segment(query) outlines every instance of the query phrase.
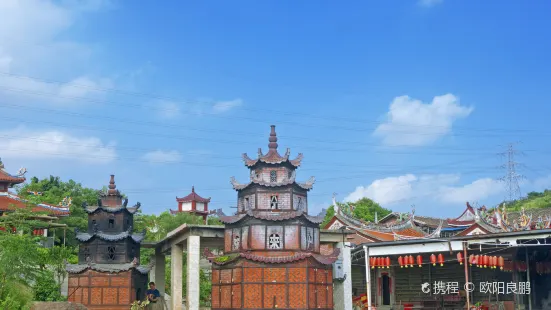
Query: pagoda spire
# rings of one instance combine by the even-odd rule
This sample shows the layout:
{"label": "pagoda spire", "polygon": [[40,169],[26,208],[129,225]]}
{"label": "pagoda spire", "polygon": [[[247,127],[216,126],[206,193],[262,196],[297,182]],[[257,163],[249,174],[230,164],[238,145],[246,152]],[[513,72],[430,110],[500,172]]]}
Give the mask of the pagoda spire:
{"label": "pagoda spire", "polygon": [[269,146],[269,151],[277,151],[278,144],[277,143],[277,136],[275,130],[275,125],[271,125],[271,130],[270,134],[268,148]]}
{"label": "pagoda spire", "polygon": [[115,185],[114,175],[111,175],[110,178],[109,187],[108,185],[109,190],[108,191],[108,195],[117,195],[116,184]]}

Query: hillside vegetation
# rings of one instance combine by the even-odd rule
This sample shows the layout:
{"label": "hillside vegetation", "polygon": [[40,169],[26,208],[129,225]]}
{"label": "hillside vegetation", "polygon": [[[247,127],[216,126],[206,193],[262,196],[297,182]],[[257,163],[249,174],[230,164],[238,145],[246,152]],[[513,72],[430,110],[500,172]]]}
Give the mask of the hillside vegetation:
{"label": "hillside vegetation", "polygon": [[527,210],[532,209],[551,208],[551,190],[545,190],[542,192],[532,192],[528,193],[526,197],[506,204],[506,208],[511,211],[520,211],[523,206]]}

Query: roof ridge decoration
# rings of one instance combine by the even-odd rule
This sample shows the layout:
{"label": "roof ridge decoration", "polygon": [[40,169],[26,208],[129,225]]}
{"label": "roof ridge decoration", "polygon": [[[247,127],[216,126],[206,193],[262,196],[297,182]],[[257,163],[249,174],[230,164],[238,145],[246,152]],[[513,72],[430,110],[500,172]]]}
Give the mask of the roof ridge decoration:
{"label": "roof ridge decoration", "polygon": [[1,158],[0,159],[0,182],[7,182],[13,184],[18,184],[22,183],[26,181],[26,178],[23,176],[27,173],[27,169],[23,167],[19,169],[17,174],[13,175],[6,171],[5,168],[4,164]]}
{"label": "roof ridge decoration", "polygon": [[278,141],[277,135],[275,131],[275,125],[271,125],[271,129],[269,138],[268,151],[265,155],[260,147],[258,150],[258,155],[257,159],[252,159],[248,157],[247,153],[243,153],[242,157],[244,162],[246,166],[251,167],[255,166],[259,162],[270,164],[277,164],[288,163],[296,168],[300,166],[303,157],[303,153],[299,153],[296,159],[290,160],[290,148],[287,148],[284,157],[280,155],[277,150],[278,145],[277,141]]}
{"label": "roof ridge decoration", "polygon": [[[67,212],[68,215],[70,211],[70,208],[65,206],[59,205],[57,206],[44,203],[39,203],[37,204],[32,204],[37,206],[38,207],[49,209],[54,211]],[[29,201],[17,195],[7,192],[0,192],[0,197],[7,197],[11,199],[19,201],[23,203],[28,203]]]}
{"label": "roof ridge decoration", "polygon": [[308,190],[312,189],[315,182],[315,177],[310,177],[306,182],[300,183],[295,181],[294,176],[291,178],[285,179],[279,182],[266,182],[260,178],[256,178],[246,183],[239,183],[233,176],[230,178],[230,182],[235,190],[242,190],[253,184],[257,184],[262,186],[273,187],[284,186],[289,185],[294,183],[303,189]]}
{"label": "roof ridge decoration", "polygon": [[135,269],[142,274],[147,274],[151,268],[151,266],[146,266],[138,265],[134,260],[133,262],[122,264],[98,264],[90,262],[86,264],[66,264],[66,269],[68,273],[74,274],[83,272],[89,269],[102,272],[112,272],[116,273],[130,270],[131,269]]}
{"label": "roof ridge decoration", "polygon": [[192,186],[192,190],[191,193],[185,196],[180,198],[176,196],[176,201],[179,202],[189,202],[194,201],[204,203],[209,203],[211,199],[211,197],[207,198],[205,198],[199,195],[195,192],[194,186]]}
{"label": "roof ridge decoration", "polygon": [[296,218],[303,216],[309,221],[314,224],[318,224],[323,222],[324,218],[319,216],[311,216],[307,214],[304,210],[300,211],[293,211],[281,212],[277,213],[275,212],[271,212],[267,214],[263,211],[258,211],[248,210],[248,212],[230,216],[219,216],[219,220],[223,223],[228,224],[232,224],[236,223],[240,221],[248,216],[253,218],[274,221],[281,221]]}

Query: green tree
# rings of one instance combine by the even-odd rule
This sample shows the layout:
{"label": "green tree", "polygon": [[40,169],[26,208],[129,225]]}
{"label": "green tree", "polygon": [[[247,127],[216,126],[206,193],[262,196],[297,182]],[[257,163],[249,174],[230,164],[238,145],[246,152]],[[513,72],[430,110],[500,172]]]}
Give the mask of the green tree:
{"label": "green tree", "polygon": [[353,208],[353,214],[355,218],[363,220],[367,222],[375,222],[375,214],[376,212],[379,219],[391,213],[391,210],[382,207],[377,203],[370,199],[364,197],[350,204]]}
{"label": "green tree", "polygon": [[327,210],[326,214],[325,215],[324,220],[321,224],[320,227],[324,228],[330,221],[333,217],[335,214],[335,210],[333,205],[331,205]]}

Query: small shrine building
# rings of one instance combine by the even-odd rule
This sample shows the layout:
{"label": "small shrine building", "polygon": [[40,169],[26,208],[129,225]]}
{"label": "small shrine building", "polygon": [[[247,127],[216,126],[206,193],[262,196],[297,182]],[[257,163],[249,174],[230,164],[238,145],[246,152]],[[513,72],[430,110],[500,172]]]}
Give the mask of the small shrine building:
{"label": "small shrine building", "polygon": [[69,274],[68,301],[81,303],[92,310],[97,309],[124,310],[129,309],[131,303],[136,300],[144,300],[147,289],[149,266],[141,266],[139,262],[140,252],[140,244],[145,236],[145,232],[135,233],[133,229],[133,217],[140,207],[140,202],[132,207],[127,207],[128,199],[124,199],[116,187],[113,174],[112,174],[107,193],[101,193],[96,206],[83,205],[84,210],[88,213],[88,229],[83,232],[77,230],[76,238],[79,242],[78,264],[68,264],[66,268]]}
{"label": "small shrine building", "polygon": [[204,222],[206,223],[208,215],[210,214],[208,207],[208,205],[210,202],[211,198],[204,198],[198,195],[195,191],[194,186],[192,186],[191,193],[184,197],[180,198],[176,197],[176,200],[178,204],[178,210],[170,210],[171,214],[177,214],[175,213],[185,212],[193,214],[203,218]]}

